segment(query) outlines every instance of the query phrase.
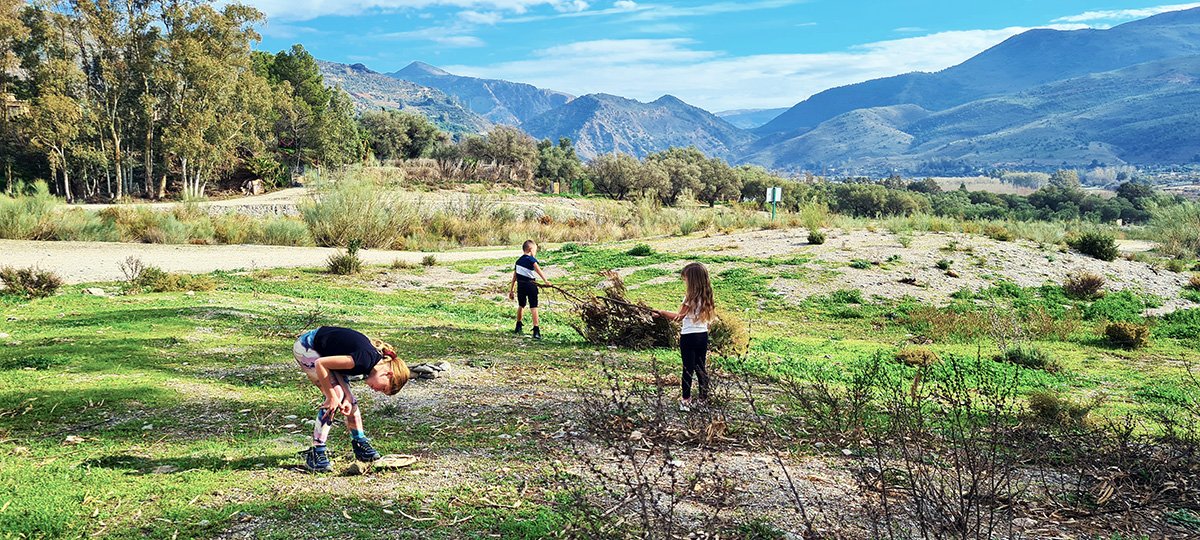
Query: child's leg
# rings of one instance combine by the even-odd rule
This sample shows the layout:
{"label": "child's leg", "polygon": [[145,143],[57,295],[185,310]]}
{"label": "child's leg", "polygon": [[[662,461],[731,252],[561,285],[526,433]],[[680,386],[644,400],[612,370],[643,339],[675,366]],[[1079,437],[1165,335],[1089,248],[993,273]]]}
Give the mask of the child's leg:
{"label": "child's leg", "polygon": [[705,400],[708,398],[710,381],[707,372],[706,365],[708,342],[708,333],[696,334],[703,337],[696,338],[698,342],[695,349],[695,356],[693,363],[697,377],[700,399]]}
{"label": "child's leg", "polygon": [[518,322],[521,322],[523,319],[524,306],[519,306],[517,311],[517,315],[516,317]]}
{"label": "child's leg", "polygon": [[690,339],[690,335],[683,335],[680,339],[680,344],[681,356],[683,368],[681,382],[682,399],[689,400],[691,396],[692,377],[694,369],[692,345]]}
{"label": "child's leg", "polygon": [[337,376],[338,382],[338,388],[342,390],[342,393],[352,406],[350,414],[346,418],[346,424],[348,432],[353,439],[361,439],[365,438],[365,432],[363,428],[363,423],[360,406],[357,403],[357,399],[351,391],[347,380],[341,376]]}
{"label": "child's leg", "polygon": [[539,321],[538,308],[534,307],[531,307],[530,310],[532,318],[532,322],[534,327],[539,327]]}

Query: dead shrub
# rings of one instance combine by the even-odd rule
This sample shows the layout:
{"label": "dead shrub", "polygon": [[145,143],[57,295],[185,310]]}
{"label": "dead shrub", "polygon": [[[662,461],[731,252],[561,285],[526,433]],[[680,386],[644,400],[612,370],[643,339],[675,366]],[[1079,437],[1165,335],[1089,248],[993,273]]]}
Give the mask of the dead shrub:
{"label": "dead shrub", "polygon": [[603,296],[590,296],[572,292],[556,287],[550,288],[562,293],[571,303],[581,322],[569,324],[586,340],[594,344],[612,345],[636,349],[644,349],[658,347],[675,347],[678,343],[679,323],[658,316],[656,310],[642,302],[632,303],[626,296],[626,290],[620,275],[613,271],[607,271],[600,274],[607,279]]}
{"label": "dead shrub", "polygon": [[1200,291],[1200,274],[1195,274],[1190,277],[1187,287],[1188,288],[1194,291]]}
{"label": "dead shrub", "polygon": [[716,318],[709,325],[710,350],[720,356],[733,357],[745,355],[749,351],[750,338],[747,326],[739,316],[732,312],[718,308],[715,313]]}
{"label": "dead shrub", "polygon": [[939,356],[933,351],[925,347],[915,346],[906,346],[896,352],[894,358],[901,363],[913,367],[923,367],[932,365],[940,361]]}
{"label": "dead shrub", "polygon": [[1098,398],[1090,401],[1086,401],[1062,396],[1056,392],[1043,390],[1035,392],[1028,396],[1028,406],[1035,419],[1043,423],[1071,429],[1087,426],[1091,412],[1103,402]]}
{"label": "dead shrub", "polygon": [[1103,295],[1103,291],[1106,281],[1104,277],[1100,275],[1082,270],[1078,270],[1068,275],[1062,285],[1065,292],[1071,298],[1082,300],[1091,300],[1099,297]]}

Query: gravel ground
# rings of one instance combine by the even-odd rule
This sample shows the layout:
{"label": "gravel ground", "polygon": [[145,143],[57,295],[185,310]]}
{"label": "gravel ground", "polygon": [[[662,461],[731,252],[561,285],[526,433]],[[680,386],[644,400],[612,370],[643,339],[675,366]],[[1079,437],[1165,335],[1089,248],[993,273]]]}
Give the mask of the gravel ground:
{"label": "gravel ground", "polygon": [[[119,265],[128,257],[136,256],[146,263],[172,272],[204,273],[219,270],[245,270],[290,267],[319,267],[324,265],[327,258],[338,250],[331,248],[245,245],[178,245],[90,242],[0,240],[0,249],[5,264],[36,267],[56,272],[69,283],[79,283],[119,280],[123,278]],[[397,259],[418,265],[425,256],[434,254],[440,263],[511,256],[515,259],[520,250],[513,248],[499,249],[432,253],[403,251],[363,250],[359,255],[367,264],[387,264]]]}

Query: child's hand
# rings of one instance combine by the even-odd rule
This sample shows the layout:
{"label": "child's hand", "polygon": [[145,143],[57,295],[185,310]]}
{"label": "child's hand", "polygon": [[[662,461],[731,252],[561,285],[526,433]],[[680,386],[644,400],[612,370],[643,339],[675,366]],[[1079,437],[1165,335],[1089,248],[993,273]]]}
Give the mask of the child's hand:
{"label": "child's hand", "polygon": [[508,295],[509,300],[513,300],[515,299],[515,295],[513,291],[510,290],[509,294]]}
{"label": "child's hand", "polygon": [[341,410],[340,404],[335,401],[331,398],[327,398],[320,404],[319,409],[326,410],[330,413]]}

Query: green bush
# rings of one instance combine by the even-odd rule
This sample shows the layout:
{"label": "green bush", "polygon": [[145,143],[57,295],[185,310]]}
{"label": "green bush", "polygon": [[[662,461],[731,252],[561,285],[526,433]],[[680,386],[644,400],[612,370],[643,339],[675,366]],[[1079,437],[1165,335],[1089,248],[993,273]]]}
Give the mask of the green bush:
{"label": "green bush", "polygon": [[1041,422],[1067,428],[1079,428],[1088,425],[1091,412],[1099,405],[1099,400],[1093,400],[1088,402],[1061,396],[1054,392],[1044,390],[1031,393],[1028,398],[1028,405],[1035,418]]}
{"label": "green bush", "polygon": [[260,243],[268,245],[297,246],[312,245],[312,241],[308,228],[303,222],[289,218],[276,218],[268,221],[262,225]]}
{"label": "green bush", "polygon": [[1067,296],[1071,298],[1083,300],[1090,300],[1098,298],[1103,295],[1103,291],[1106,281],[1103,276],[1089,272],[1083,271],[1078,271],[1070,273],[1063,283],[1062,287]]}
{"label": "green bush", "polygon": [[913,240],[912,236],[906,235],[901,235],[897,237],[897,240],[902,247],[907,248],[911,246]]}
{"label": "green bush", "polygon": [[363,264],[357,254],[359,250],[360,243],[357,240],[351,241],[346,251],[333,254],[327,259],[327,271],[332,274],[339,275],[347,275],[356,274],[361,271]]}
{"label": "green bush", "polygon": [[863,270],[872,268],[875,264],[870,261],[861,259],[853,259],[849,265],[852,268],[859,269],[863,269]]}
{"label": "green bush", "polygon": [[430,254],[423,257],[422,260],[422,266],[428,267],[437,266],[437,259],[435,255]]}
{"label": "green bush", "polygon": [[1186,261],[1179,259],[1171,259],[1167,261],[1166,266],[1167,270],[1176,273],[1182,273],[1187,270],[1189,265]]}
{"label": "green bush", "polygon": [[625,254],[632,256],[649,256],[654,254],[654,250],[648,245],[643,243],[644,244],[638,244],[628,250]]}
{"label": "green bush", "polygon": [[53,272],[32,268],[23,268],[5,267],[0,270],[0,280],[5,286],[5,293],[22,296],[28,298],[39,298],[54,295],[63,284],[62,279]]}
{"label": "green bush", "polygon": [[717,319],[710,323],[709,328],[710,346],[713,352],[721,356],[732,357],[739,357],[748,353],[750,336],[746,325],[740,317],[729,311],[718,309],[715,313]]}
{"label": "green bush", "polygon": [[1154,334],[1158,336],[1179,339],[1200,339],[1200,309],[1188,309],[1186,310],[1178,310],[1163,316],[1155,327]]}
{"label": "green bush", "polygon": [[860,289],[844,289],[832,292],[829,296],[830,302],[836,304],[861,304],[866,303]]}
{"label": "green bush", "polygon": [[1127,349],[1138,349],[1149,345],[1150,330],[1147,325],[1128,322],[1123,322],[1119,321],[1107,324],[1104,330],[1104,333],[1109,343],[1115,346]]}
{"label": "green bush", "polygon": [[1008,363],[1032,369],[1039,369],[1051,372],[1057,372],[1060,368],[1050,355],[1043,350],[1031,345],[1018,345],[1009,348],[995,357],[996,361]]}
{"label": "green bush", "polygon": [[319,246],[343,246],[356,239],[366,241],[363,247],[378,248],[396,248],[413,223],[421,222],[421,217],[415,206],[403,202],[395,194],[366,181],[347,178],[336,183],[323,187],[314,200],[300,205],[301,216],[308,227],[313,241]]}
{"label": "green bush", "polygon": [[825,233],[819,230],[813,230],[808,233],[807,239],[809,244],[816,245],[820,245],[825,243],[827,238]]}
{"label": "green bush", "polygon": [[1088,231],[1068,240],[1068,245],[1073,249],[1079,252],[1097,259],[1105,261],[1114,261],[1119,255],[1115,237],[1111,234],[1099,231]]}
{"label": "green bush", "polygon": [[952,261],[946,259],[942,259],[937,262],[935,266],[939,269],[944,271],[948,271],[952,265]]}
{"label": "green bush", "polygon": [[61,201],[49,194],[49,189],[45,182],[39,181],[33,185],[31,193],[14,197],[0,195],[0,238],[24,240],[35,240],[50,239],[56,217],[56,210]]}
{"label": "green bush", "polygon": [[1151,302],[1140,296],[1128,290],[1122,290],[1114,293],[1110,293],[1083,308],[1083,315],[1086,320],[1101,321],[1113,321],[1136,322],[1142,320],[1144,311],[1151,306]]}
{"label": "green bush", "polygon": [[993,224],[989,224],[984,227],[983,234],[991,239],[1005,242],[1013,240],[1015,236],[1013,234],[1009,229],[1002,225]]}
{"label": "green bush", "polygon": [[216,288],[217,284],[215,280],[208,276],[183,274],[167,272],[156,266],[144,266],[139,268],[126,283],[126,291],[131,292],[157,292],[202,291],[210,291]]}
{"label": "green bush", "polygon": [[907,346],[898,350],[894,357],[900,363],[913,367],[923,367],[932,365],[940,361],[940,357],[933,351],[925,347],[915,346]]}

